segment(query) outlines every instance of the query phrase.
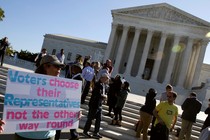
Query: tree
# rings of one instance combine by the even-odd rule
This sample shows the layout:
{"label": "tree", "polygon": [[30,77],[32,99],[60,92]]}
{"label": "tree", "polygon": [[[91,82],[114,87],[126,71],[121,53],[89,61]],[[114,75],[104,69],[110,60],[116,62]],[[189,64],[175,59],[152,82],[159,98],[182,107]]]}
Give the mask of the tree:
{"label": "tree", "polygon": [[4,13],[4,11],[1,7],[0,10],[0,21],[2,21],[5,16]]}
{"label": "tree", "polygon": [[11,46],[7,47],[6,51],[6,55],[10,56],[14,56],[15,51],[16,52],[13,48],[14,47]]}
{"label": "tree", "polygon": [[18,54],[18,58],[29,61],[34,62],[35,57],[39,54],[37,53],[32,53],[26,50],[21,50]]}

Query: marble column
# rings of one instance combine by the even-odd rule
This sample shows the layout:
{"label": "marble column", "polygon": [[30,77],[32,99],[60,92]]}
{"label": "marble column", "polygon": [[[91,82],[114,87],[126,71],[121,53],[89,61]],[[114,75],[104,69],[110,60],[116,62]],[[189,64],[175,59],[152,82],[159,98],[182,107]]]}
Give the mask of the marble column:
{"label": "marble column", "polygon": [[202,45],[200,46],[201,48],[200,49],[199,56],[197,62],[196,68],[195,69],[195,73],[193,74],[193,78],[191,87],[197,86],[201,70],[202,67],[205,54],[206,48],[208,44],[208,42],[202,42]]}
{"label": "marble column", "polygon": [[142,78],[142,74],[144,73],[144,70],[147,58],[149,51],[151,41],[154,31],[150,30],[148,30],[146,41],[145,43],[143,52],[139,68],[137,76],[138,77]]}
{"label": "marble column", "polygon": [[116,73],[120,72],[119,71],[119,67],[120,67],[121,60],[123,53],[125,45],[127,39],[127,35],[129,30],[129,27],[125,26],[123,27],[123,31],[122,35],[118,49],[118,50],[115,63],[114,68]]}
{"label": "marble column", "polygon": [[179,45],[180,37],[179,36],[175,36],[174,42],[172,48],[171,47],[171,52],[168,64],[166,73],[164,81],[165,84],[170,83],[171,75],[174,67],[176,55],[177,52],[175,52],[173,51],[173,47],[176,47],[174,46]]}
{"label": "marble column", "polygon": [[160,43],[158,49],[157,56],[156,54],[155,62],[152,73],[151,80],[156,81],[157,81],[157,78],[160,66],[162,59],[164,48],[167,36],[166,33],[162,32],[161,37]]}
{"label": "marble column", "polygon": [[125,74],[129,76],[130,76],[131,70],[135,55],[139,39],[141,31],[141,29],[136,28],[134,37],[131,48],[128,61],[126,68]]}
{"label": "marble column", "polygon": [[117,28],[117,24],[112,23],[112,28],[108,43],[104,56],[104,62],[108,59],[109,59],[111,52],[113,49],[111,48],[116,47],[112,45],[114,45],[114,41],[116,33]]}
{"label": "marble column", "polygon": [[197,46],[197,44],[194,44],[193,46],[191,59],[190,60],[189,70],[187,74],[187,78],[185,84],[185,88],[187,88],[187,89],[191,87],[193,78],[195,72],[196,64],[197,66],[197,61],[199,56],[200,50],[201,47]]}
{"label": "marble column", "polygon": [[194,39],[189,37],[188,40],[186,48],[184,52],[182,61],[181,66],[181,68],[178,80],[177,85],[181,87],[184,87],[184,83],[186,79],[187,71],[188,69],[189,71],[189,61],[191,57],[192,50],[193,44]]}

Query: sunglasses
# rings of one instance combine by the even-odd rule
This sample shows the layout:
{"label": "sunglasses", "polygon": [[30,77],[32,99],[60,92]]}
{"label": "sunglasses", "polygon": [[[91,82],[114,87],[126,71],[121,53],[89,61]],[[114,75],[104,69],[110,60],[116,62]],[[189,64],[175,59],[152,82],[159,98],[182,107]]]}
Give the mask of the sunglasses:
{"label": "sunglasses", "polygon": [[48,66],[52,66],[59,69],[60,68],[62,67],[58,65],[49,64]]}

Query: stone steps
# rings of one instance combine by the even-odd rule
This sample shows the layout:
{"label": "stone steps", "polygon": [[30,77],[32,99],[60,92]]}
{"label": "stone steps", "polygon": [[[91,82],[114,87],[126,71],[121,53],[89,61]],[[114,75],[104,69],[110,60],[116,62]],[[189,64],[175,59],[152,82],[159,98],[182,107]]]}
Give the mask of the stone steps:
{"label": "stone steps", "polygon": [[[104,115],[108,113],[108,106],[106,105],[102,105],[103,109],[102,113],[103,113],[101,125],[100,132],[102,135],[111,139],[128,140],[135,140],[139,138],[134,137],[136,133],[134,129],[135,129],[135,125],[137,122],[139,118],[139,110],[141,107],[143,103],[138,103],[131,101],[127,101],[125,106],[123,109],[122,114],[123,116],[122,127],[121,127],[110,125],[112,118]],[[0,95],[4,95],[5,94],[7,74],[7,69],[0,67]],[[83,130],[85,123],[87,119],[88,109],[88,104],[91,94],[89,94],[86,99],[86,105],[81,105],[82,113],[82,117],[80,121],[79,127]],[[197,120],[197,122],[193,125],[192,136],[191,136],[193,140],[198,140],[198,139],[203,122],[202,120]],[[0,100],[0,117],[2,117],[3,107],[3,100]],[[181,119],[179,114],[179,116],[175,127],[181,127]],[[170,140],[174,140],[178,139],[174,136],[175,131],[170,133]],[[91,129],[93,132],[94,126],[92,124]]]}
{"label": "stone steps", "polygon": [[[138,121],[139,117],[139,109],[140,109],[139,105],[131,102],[127,102],[126,104],[125,111],[123,108],[122,116],[123,120],[122,123],[122,127],[116,127],[120,129],[118,130],[113,130],[116,131],[116,132],[128,135],[130,135],[131,139],[135,138],[135,136],[136,132],[134,131],[136,122]],[[195,123],[192,128],[192,136],[191,136],[193,140],[198,140],[199,134],[200,134],[200,130],[202,126],[202,122],[201,124],[199,120],[198,123]],[[103,121],[107,122],[107,124],[110,124],[112,119],[110,117],[104,116],[102,118]],[[88,111],[88,106],[86,105],[81,105],[81,108],[84,109],[83,114],[86,115],[87,115]],[[181,128],[181,119],[179,115],[177,122],[175,126],[175,128],[177,127]],[[103,109],[102,113],[105,114],[108,112],[108,108],[106,105],[102,105]],[[175,139],[176,139],[174,132],[170,133],[170,138]],[[88,104],[89,97],[87,97],[86,104]],[[135,111],[136,113],[136,114],[134,113]],[[127,131],[122,131],[125,130]],[[132,111],[129,111],[130,110]]]}

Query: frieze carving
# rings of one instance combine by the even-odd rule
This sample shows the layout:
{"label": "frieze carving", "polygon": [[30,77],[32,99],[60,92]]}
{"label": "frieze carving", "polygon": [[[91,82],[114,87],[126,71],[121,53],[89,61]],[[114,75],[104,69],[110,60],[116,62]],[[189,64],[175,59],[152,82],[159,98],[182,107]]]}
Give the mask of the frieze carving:
{"label": "frieze carving", "polygon": [[166,7],[156,7],[154,8],[143,9],[127,11],[122,11],[121,13],[134,15],[139,16],[145,17],[152,18],[160,19],[169,21],[182,23],[195,25],[200,26],[207,26],[203,24],[202,23],[195,20],[186,16],[187,15],[184,15],[178,12]]}

